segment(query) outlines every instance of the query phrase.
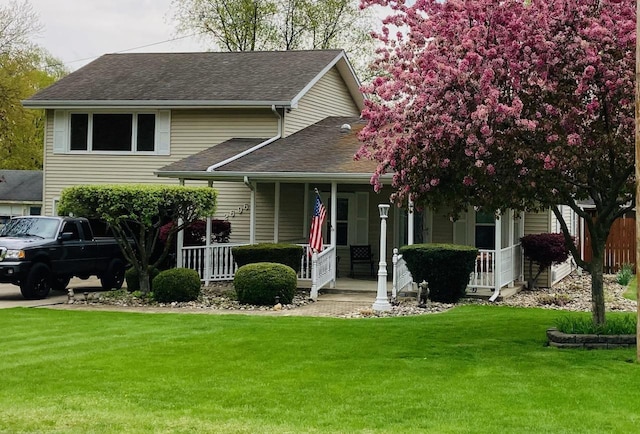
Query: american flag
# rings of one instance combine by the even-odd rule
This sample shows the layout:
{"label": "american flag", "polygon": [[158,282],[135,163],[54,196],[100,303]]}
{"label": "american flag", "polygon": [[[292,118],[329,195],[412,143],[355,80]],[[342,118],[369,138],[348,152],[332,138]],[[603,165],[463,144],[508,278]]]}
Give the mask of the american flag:
{"label": "american flag", "polygon": [[322,225],[326,217],[326,209],[323,204],[319,194],[316,193],[316,198],[315,202],[313,215],[311,223],[310,236],[309,243],[311,251],[321,252],[323,250]]}

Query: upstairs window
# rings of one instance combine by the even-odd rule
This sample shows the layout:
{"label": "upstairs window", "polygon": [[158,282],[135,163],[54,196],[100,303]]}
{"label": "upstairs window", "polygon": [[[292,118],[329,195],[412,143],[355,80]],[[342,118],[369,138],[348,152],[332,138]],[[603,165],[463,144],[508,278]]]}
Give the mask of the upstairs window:
{"label": "upstairs window", "polygon": [[93,151],[154,152],[155,114],[95,114],[71,113],[70,147],[71,151]]}
{"label": "upstairs window", "polygon": [[143,153],[169,155],[169,145],[170,113],[167,109],[155,112],[127,113],[123,112],[109,113],[98,112],[94,113],[81,113],[56,110],[54,116],[54,153],[81,152],[112,153],[122,154],[135,153]]}

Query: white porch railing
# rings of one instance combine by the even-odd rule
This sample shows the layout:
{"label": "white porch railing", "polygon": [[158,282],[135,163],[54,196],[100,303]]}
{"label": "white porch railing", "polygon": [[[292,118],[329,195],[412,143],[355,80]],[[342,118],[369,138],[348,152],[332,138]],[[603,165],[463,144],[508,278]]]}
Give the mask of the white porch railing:
{"label": "white porch railing", "polygon": [[495,286],[494,269],[495,271],[495,251],[491,250],[479,249],[474,269],[470,277],[469,287],[476,288],[489,288],[493,289]]}
{"label": "white porch railing", "polygon": [[330,283],[335,284],[336,274],[336,250],[335,246],[330,246],[319,253],[313,253],[312,258],[312,263],[311,267],[312,273],[312,284],[310,294],[311,299],[316,300],[318,296],[318,291],[328,284]]}
{"label": "white porch railing", "polygon": [[[495,270],[496,270],[495,257],[495,250],[490,250],[480,249],[475,264],[474,271],[471,273],[468,288],[474,289],[473,293],[479,288],[496,289]],[[500,287],[511,284],[522,277],[522,254],[521,245],[517,244],[500,250]],[[405,288],[413,283],[412,275],[407,268],[405,262],[398,253],[398,249],[394,249],[393,262],[393,278],[392,297],[396,297],[398,293],[402,292]]]}
{"label": "white porch railing", "polygon": [[412,286],[413,282],[412,276],[406,265],[406,263],[402,257],[402,255],[398,253],[398,249],[394,247],[392,259],[393,267],[392,299],[396,299],[398,294],[404,291],[407,287]]}
{"label": "white porch railing", "polygon": [[[222,243],[209,246],[190,246],[182,248],[181,263],[177,266],[197,270],[201,280],[206,284],[213,281],[226,281],[233,280],[237,267],[232,254],[232,247],[246,245],[250,243]],[[298,280],[312,280],[312,298],[317,299],[317,291],[331,282],[335,283],[336,273],[336,248],[330,246],[318,255],[314,264],[314,256],[309,255],[310,249],[308,244],[299,244],[303,249],[300,271],[298,275]],[[313,294],[315,289],[315,298]]]}
{"label": "white porch railing", "polygon": [[520,278],[522,274],[522,264],[521,245],[517,244],[503,249],[501,251],[501,277],[500,282],[501,286],[509,285]]}
{"label": "white porch railing", "polygon": [[191,246],[183,247],[182,252],[182,262],[179,266],[196,270],[198,272],[201,279],[206,284],[211,281],[220,281],[233,280],[237,268],[232,253],[232,247],[246,245],[249,243],[222,243],[209,246],[207,251],[207,246]]}

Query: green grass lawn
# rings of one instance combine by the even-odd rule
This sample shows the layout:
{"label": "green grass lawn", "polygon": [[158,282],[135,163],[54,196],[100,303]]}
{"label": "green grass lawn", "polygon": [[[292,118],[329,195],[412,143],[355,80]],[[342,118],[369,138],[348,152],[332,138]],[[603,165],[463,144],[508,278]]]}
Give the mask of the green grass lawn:
{"label": "green grass lawn", "polygon": [[438,433],[570,433],[637,432],[640,421],[636,403],[640,401],[640,364],[633,363],[636,350],[560,350],[545,346],[545,331],[562,312],[487,306],[462,306],[444,314],[415,317],[351,320],[328,318],[271,317],[64,311],[40,309],[13,309],[0,311],[1,340],[0,349],[0,432],[118,433],[122,432],[341,433],[433,432]]}
{"label": "green grass lawn", "polygon": [[631,300],[637,300],[637,275],[634,275],[634,276],[627,287],[627,288],[624,294],[624,297]]}

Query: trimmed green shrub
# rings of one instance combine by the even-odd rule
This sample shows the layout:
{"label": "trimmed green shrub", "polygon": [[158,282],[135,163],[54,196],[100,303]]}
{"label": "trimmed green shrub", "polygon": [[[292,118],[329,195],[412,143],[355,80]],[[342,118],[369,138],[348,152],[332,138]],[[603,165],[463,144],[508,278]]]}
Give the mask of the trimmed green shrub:
{"label": "trimmed green shrub", "polygon": [[172,302],[183,302],[196,300],[200,294],[201,288],[201,282],[198,272],[192,269],[182,268],[175,268],[160,272],[152,281],[153,292],[156,300],[163,303]]}
{"label": "trimmed green shrub", "polygon": [[454,303],[463,297],[476,261],[478,251],[476,247],[450,244],[417,244],[402,247],[400,251],[415,282],[419,283],[423,281],[427,282],[429,286],[429,299],[437,302]]}
{"label": "trimmed green shrub", "polygon": [[299,245],[280,243],[261,243],[251,245],[232,247],[232,253],[235,261],[239,267],[249,264],[261,262],[267,262],[283,264],[292,268],[296,274],[300,271],[303,248]]}
{"label": "trimmed green shrub", "polygon": [[[125,271],[125,280],[127,285],[127,289],[129,292],[140,291],[140,284],[138,271],[132,267]],[[152,282],[155,277],[160,273],[159,269],[155,267],[150,267],[149,277],[151,285],[150,291],[153,287]]]}
{"label": "trimmed green shrub", "polygon": [[268,305],[275,305],[277,296],[280,303],[286,304],[290,304],[293,300],[297,287],[297,279],[296,272],[289,266],[277,263],[264,262],[242,265],[237,271],[234,278],[234,287],[238,297],[238,301],[245,304]]}

